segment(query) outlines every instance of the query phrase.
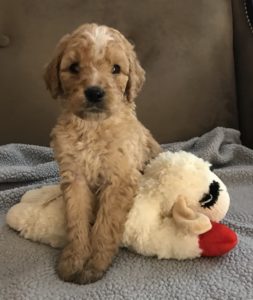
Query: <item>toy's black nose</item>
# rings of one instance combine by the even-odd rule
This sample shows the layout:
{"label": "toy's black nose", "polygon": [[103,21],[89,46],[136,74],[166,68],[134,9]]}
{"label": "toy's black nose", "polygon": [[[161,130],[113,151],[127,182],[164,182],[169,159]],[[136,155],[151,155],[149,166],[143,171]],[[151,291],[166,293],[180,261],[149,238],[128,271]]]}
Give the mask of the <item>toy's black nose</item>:
{"label": "toy's black nose", "polygon": [[88,87],[84,92],[85,95],[88,101],[94,103],[100,102],[102,101],[105,94],[105,91],[101,88],[98,86],[90,86],[92,87]]}

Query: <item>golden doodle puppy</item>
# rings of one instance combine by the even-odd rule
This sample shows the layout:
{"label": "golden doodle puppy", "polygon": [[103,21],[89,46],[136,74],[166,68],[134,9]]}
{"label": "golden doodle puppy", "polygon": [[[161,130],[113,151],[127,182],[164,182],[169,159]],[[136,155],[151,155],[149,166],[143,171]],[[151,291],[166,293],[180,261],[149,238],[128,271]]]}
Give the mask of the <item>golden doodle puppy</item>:
{"label": "golden doodle puppy", "polygon": [[60,97],[62,105],[62,111],[57,123],[52,132],[51,136],[55,157],[59,165],[61,178],[61,187],[66,204],[68,243],[61,254],[57,268],[58,274],[63,280],[79,283],[89,283],[100,279],[109,266],[120,245],[127,214],[131,207],[141,173],[146,163],[160,152],[160,147],[145,127],[137,120],[134,100],[141,88],[145,78],[145,73],[140,65],[132,46],[120,32],[111,28],[94,24],[85,24],[63,37],[57,46],[51,62],[47,65],[44,78],[47,86],[54,98]]}

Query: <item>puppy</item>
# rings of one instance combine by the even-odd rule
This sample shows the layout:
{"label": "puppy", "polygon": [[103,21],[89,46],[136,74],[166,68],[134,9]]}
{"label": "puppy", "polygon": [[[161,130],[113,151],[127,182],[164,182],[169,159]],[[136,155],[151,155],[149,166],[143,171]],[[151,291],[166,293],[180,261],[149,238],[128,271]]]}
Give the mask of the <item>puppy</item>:
{"label": "puppy", "polygon": [[66,209],[68,244],[64,249],[59,259],[57,270],[60,277],[64,280],[82,284],[93,282],[101,278],[103,274],[108,268],[119,247],[127,214],[132,205],[138,181],[146,163],[161,151],[159,144],[155,141],[148,130],[137,120],[134,100],[144,83],[145,73],[138,61],[133,47],[120,32],[111,28],[94,24],[85,24],[70,34],[65,35],[58,44],[53,58],[46,68],[44,79],[53,97],[61,99],[62,111],[57,123],[51,133],[52,145],[59,166],[61,178],[61,187],[66,204]]}

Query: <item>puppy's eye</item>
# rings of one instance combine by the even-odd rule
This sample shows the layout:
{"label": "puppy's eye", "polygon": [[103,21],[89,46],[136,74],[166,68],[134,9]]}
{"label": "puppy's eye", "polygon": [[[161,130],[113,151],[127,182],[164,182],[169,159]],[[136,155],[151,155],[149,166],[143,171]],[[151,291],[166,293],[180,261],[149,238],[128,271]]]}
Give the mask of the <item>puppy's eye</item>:
{"label": "puppy's eye", "polygon": [[121,70],[121,68],[118,64],[114,64],[112,70],[112,74],[119,74]]}
{"label": "puppy's eye", "polygon": [[69,72],[73,74],[78,74],[80,71],[80,67],[78,63],[76,62],[77,63],[72,63],[69,67]]}

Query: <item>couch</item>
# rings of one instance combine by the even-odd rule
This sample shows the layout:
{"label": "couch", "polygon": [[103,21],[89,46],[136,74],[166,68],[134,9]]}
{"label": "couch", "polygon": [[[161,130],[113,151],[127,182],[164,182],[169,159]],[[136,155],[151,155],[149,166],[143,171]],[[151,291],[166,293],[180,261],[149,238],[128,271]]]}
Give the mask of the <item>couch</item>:
{"label": "couch", "polygon": [[147,73],[147,79],[143,90],[137,101],[139,117],[161,143],[183,140],[200,135],[217,126],[236,128],[241,130],[243,143],[253,148],[253,139],[251,117],[253,113],[253,61],[251,55],[253,48],[253,38],[246,19],[242,0],[223,0],[217,1],[199,0],[178,1],[174,0],[142,1],[70,0],[46,0],[42,2],[38,0],[2,0],[0,14],[0,33],[8,39],[0,49],[1,68],[0,75],[1,100],[0,121],[0,145],[14,142],[44,145],[49,145],[49,134],[58,113],[58,104],[52,100],[42,80],[43,67],[50,58],[57,42],[62,35],[85,22],[95,22],[115,27],[121,31],[135,44],[138,55]]}

